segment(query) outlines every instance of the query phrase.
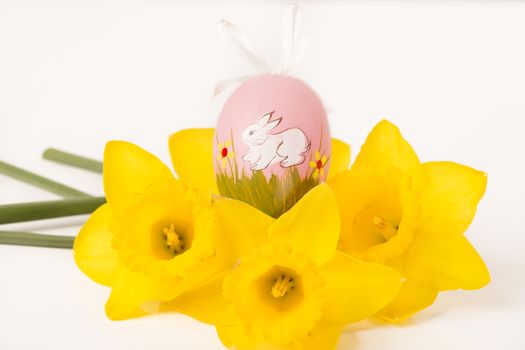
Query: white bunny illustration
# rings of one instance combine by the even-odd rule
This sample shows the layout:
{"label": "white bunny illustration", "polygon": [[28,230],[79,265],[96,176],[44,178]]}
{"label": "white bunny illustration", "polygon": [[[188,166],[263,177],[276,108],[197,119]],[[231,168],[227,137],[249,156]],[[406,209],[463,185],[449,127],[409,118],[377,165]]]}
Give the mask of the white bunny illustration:
{"label": "white bunny illustration", "polygon": [[282,117],[272,121],[271,119],[274,112],[270,112],[265,114],[254,123],[251,124],[243,131],[242,136],[243,143],[249,147],[249,151],[242,157],[243,160],[251,163],[250,168],[253,170],[261,170],[279,162],[281,166],[285,168],[301,164],[305,161],[305,153],[310,149],[311,143],[303,131],[298,128],[290,128],[276,134],[270,134],[271,131],[281,123]]}

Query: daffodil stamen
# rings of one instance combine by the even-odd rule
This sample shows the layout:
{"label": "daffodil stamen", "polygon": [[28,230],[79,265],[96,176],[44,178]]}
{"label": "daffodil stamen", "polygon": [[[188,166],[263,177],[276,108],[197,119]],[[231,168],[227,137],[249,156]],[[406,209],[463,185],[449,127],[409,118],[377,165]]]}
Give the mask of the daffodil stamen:
{"label": "daffodil stamen", "polygon": [[165,236],[166,244],[169,249],[174,251],[176,253],[181,253],[184,248],[184,241],[180,235],[175,231],[175,228],[174,223],[170,223],[169,227],[165,227],[163,228],[163,232]]}
{"label": "daffodil stamen", "polygon": [[372,222],[377,231],[387,240],[389,240],[397,234],[397,229],[392,226],[389,221],[379,216],[375,216]]}
{"label": "daffodil stamen", "polygon": [[271,293],[274,298],[279,298],[283,297],[291,290],[295,287],[294,279],[291,277],[283,275],[282,275],[277,279],[276,280],[274,285],[272,288]]}

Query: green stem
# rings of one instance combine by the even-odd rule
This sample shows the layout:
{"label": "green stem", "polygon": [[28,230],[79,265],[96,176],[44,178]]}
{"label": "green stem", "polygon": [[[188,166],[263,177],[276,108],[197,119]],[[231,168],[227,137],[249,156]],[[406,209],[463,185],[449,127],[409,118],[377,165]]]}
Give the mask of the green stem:
{"label": "green stem", "polygon": [[0,161],[0,173],[38,187],[66,198],[90,197],[90,195],[70,187],[38,175],[12,165],[2,161]]}
{"label": "green stem", "polygon": [[25,232],[0,231],[0,244],[17,245],[31,246],[42,247],[63,248],[72,249],[75,237],[69,236],[61,236],[40,234]]}
{"label": "green stem", "polygon": [[103,197],[92,197],[88,198],[81,198],[60,200],[39,202],[21,203],[16,204],[0,205],[0,224],[4,224],[53,218],[78,215],[91,213],[107,201]]}
{"label": "green stem", "polygon": [[45,150],[43,154],[43,158],[49,160],[53,161],[67,165],[80,168],[98,173],[102,173],[102,169],[103,167],[102,162],[73,154],[56,149],[50,148]]}

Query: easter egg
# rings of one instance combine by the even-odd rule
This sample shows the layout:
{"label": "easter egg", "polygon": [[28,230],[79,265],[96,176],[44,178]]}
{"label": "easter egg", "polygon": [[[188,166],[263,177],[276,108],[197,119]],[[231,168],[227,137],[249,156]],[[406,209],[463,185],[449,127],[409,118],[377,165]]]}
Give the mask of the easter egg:
{"label": "easter egg", "polygon": [[246,81],[234,91],[225,103],[218,119],[214,141],[214,167],[218,188],[221,195],[244,201],[273,217],[277,217],[289,209],[305,194],[312,188],[326,179],[330,163],[331,140],[329,127],[325,109],[320,99],[314,91],[302,81],[289,76],[264,74],[252,78]]}

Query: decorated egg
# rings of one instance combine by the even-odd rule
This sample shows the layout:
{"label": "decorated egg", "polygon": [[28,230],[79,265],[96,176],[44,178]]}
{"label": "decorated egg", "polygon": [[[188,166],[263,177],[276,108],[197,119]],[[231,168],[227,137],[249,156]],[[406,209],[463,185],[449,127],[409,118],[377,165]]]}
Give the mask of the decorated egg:
{"label": "decorated egg", "polygon": [[214,143],[214,166],[218,189],[222,195],[244,201],[271,216],[277,217],[292,207],[301,197],[327,177],[331,151],[331,137],[325,109],[321,101],[314,91],[302,81],[289,76],[268,74],[252,77],[246,81],[232,93],[225,103],[218,120]]}

